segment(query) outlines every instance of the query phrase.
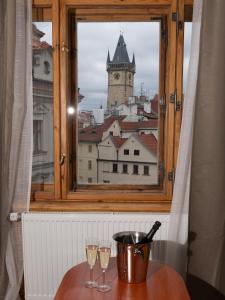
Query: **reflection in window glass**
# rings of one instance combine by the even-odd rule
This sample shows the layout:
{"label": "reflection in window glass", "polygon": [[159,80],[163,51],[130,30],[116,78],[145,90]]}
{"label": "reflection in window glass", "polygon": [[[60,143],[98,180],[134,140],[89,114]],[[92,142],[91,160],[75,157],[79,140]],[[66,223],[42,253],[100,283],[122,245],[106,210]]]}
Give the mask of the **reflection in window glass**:
{"label": "reflection in window glass", "polygon": [[185,22],[184,33],[184,52],[183,69],[183,91],[185,95],[186,90],[187,82],[188,69],[190,57],[191,38],[192,27],[192,23],[190,22]]}
{"label": "reflection in window glass", "polygon": [[[158,140],[158,123],[159,66],[160,22],[135,22],[123,23],[119,22],[111,23],[104,22],[100,23],[90,23],[80,22],[77,27],[78,31],[78,143],[77,176],[74,180],[77,185],[87,184],[91,175],[93,184],[103,183],[118,184],[158,184],[158,160],[157,156]],[[152,177],[144,176],[143,164],[152,169]],[[85,163],[90,159],[92,160],[92,168]],[[89,150],[92,144],[92,151]]]}
{"label": "reflection in window glass", "polygon": [[54,173],[53,142],[53,82],[52,59],[52,22],[35,22],[32,27],[33,31],[32,45],[33,63],[32,73],[33,79],[33,154],[32,177],[32,190],[44,190],[53,191]]}

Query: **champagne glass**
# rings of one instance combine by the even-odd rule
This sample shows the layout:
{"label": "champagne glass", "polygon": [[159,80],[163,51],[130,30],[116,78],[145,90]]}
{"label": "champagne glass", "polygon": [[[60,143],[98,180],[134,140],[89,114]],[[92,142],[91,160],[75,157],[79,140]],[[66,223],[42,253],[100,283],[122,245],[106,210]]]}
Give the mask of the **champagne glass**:
{"label": "champagne glass", "polygon": [[85,241],[86,253],[87,261],[89,265],[90,269],[90,280],[87,280],[85,283],[85,287],[91,288],[95,288],[97,286],[97,282],[93,280],[93,269],[96,262],[98,247],[98,240],[95,238],[87,238]]}
{"label": "champagne glass", "polygon": [[105,274],[107,267],[108,269],[109,260],[111,252],[111,243],[108,241],[100,241],[99,245],[98,252],[100,262],[101,270],[102,268],[103,279],[102,284],[98,284],[97,289],[98,291],[103,292],[107,292],[111,290],[111,287],[105,283]]}

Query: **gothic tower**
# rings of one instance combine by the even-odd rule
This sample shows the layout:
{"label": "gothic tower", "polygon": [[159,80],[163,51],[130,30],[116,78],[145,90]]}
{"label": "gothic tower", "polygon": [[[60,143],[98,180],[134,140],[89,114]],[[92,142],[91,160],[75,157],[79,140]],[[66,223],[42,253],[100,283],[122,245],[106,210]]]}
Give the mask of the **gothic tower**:
{"label": "gothic tower", "polygon": [[122,103],[127,103],[129,97],[133,95],[133,89],[135,69],[135,58],[133,53],[133,58],[131,63],[128,55],[125,42],[122,34],[120,34],[116,49],[113,58],[111,62],[110,57],[109,51],[108,54],[107,61],[106,65],[108,74],[108,94],[107,105],[110,109],[112,106],[116,106]]}

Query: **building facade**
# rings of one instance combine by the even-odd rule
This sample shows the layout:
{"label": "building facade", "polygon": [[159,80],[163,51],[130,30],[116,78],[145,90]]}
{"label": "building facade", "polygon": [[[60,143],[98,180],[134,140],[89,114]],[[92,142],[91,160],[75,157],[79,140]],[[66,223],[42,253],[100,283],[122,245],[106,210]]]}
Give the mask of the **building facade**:
{"label": "building facade", "polygon": [[54,157],[53,148],[54,144],[53,137],[53,81],[52,58],[52,47],[46,42],[40,40],[44,35],[33,23],[33,38],[32,42],[33,52],[33,66],[32,70],[33,82],[33,153],[32,176],[32,183],[41,184],[46,184],[52,185],[54,181]]}

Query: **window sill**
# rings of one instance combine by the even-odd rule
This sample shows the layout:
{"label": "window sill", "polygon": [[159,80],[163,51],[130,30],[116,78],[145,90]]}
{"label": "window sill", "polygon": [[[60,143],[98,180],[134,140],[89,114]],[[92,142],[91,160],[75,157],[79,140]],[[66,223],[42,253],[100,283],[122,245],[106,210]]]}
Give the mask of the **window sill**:
{"label": "window sill", "polygon": [[166,213],[170,212],[171,205],[171,201],[152,201],[148,203],[139,203],[135,202],[131,203],[113,203],[91,202],[81,202],[64,200],[52,201],[46,201],[31,201],[30,206],[30,211],[44,211],[55,212],[59,211],[64,212],[88,212],[86,211],[93,212],[143,212]]}

